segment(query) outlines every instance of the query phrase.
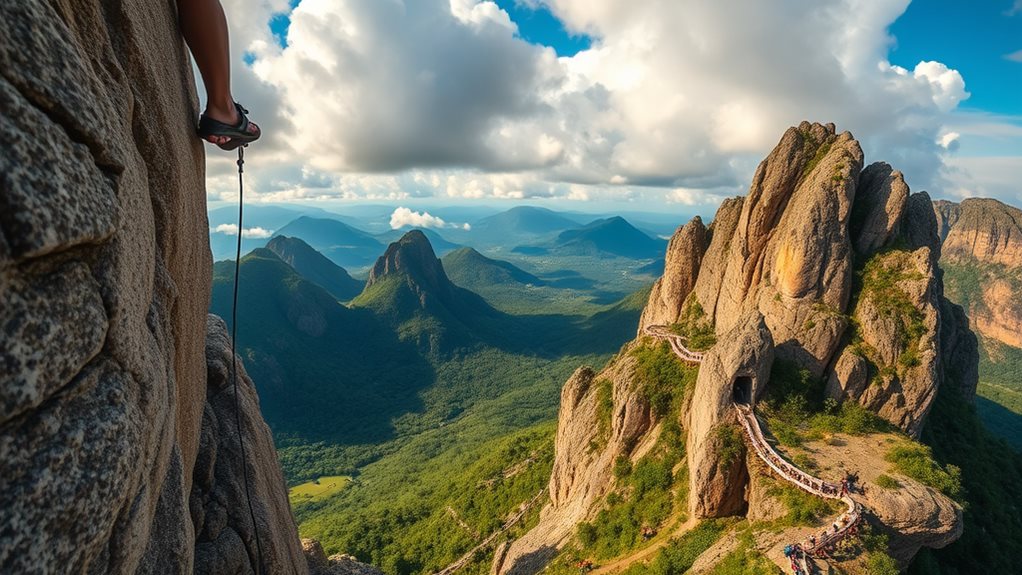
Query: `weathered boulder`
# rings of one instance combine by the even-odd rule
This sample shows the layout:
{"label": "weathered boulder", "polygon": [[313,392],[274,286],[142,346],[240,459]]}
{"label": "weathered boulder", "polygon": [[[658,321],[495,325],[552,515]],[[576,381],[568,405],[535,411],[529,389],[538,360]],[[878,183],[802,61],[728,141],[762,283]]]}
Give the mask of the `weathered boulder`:
{"label": "weathered boulder", "polygon": [[[197,534],[189,504],[207,404],[205,341],[211,267],[206,214],[204,152],[194,130],[197,107],[191,66],[178,29],[174,2],[153,1],[29,0],[0,4],[0,138],[4,142],[0,166],[0,398],[0,573],[191,573]],[[267,435],[251,446],[250,462],[265,470],[277,463]],[[208,526],[227,525],[221,533],[246,533],[233,524],[235,509],[208,512]],[[275,508],[268,521],[288,516],[286,499],[255,503]],[[249,562],[234,554],[216,572],[236,572]],[[259,422],[258,406],[249,401],[245,421]],[[221,474],[218,485],[231,483]]]}
{"label": "weathered boulder", "polygon": [[941,548],[957,540],[964,530],[963,512],[962,508],[936,490],[898,475],[899,488],[892,490],[870,487],[863,498],[863,502],[889,535],[889,553],[905,567],[922,547]]}
{"label": "weathered boulder", "polygon": [[774,354],[773,341],[762,316],[755,309],[743,314],[733,329],[721,338],[728,344],[716,346],[706,354],[700,367],[687,423],[687,449],[690,483],[690,511],[694,517],[717,517],[735,514],[743,511],[746,505],[744,492],[748,475],[743,457],[733,457],[727,462],[722,457],[722,441],[737,441],[743,450],[742,431],[735,419],[734,403],[738,395],[744,395],[754,401],[763,391],[768,381]]}
{"label": "weathered boulder", "polygon": [[925,192],[919,192],[909,195],[901,225],[901,236],[906,242],[908,249],[928,248],[934,261],[935,269],[942,253],[941,239],[939,233],[940,226],[935,215],[929,195]]}
{"label": "weathered boulder", "polygon": [[846,347],[838,356],[828,376],[826,390],[827,396],[840,401],[850,398],[854,400],[861,396],[870,378],[869,364],[865,357],[853,351],[850,347]]}
{"label": "weathered boulder", "polygon": [[877,162],[865,168],[861,173],[850,224],[850,231],[854,247],[858,254],[868,255],[888,244],[900,230],[903,215],[909,195],[909,189],[901,172],[895,170],[886,162]]}
{"label": "weathered boulder", "polygon": [[355,557],[344,554],[335,554],[327,557],[320,543],[313,539],[301,539],[301,546],[309,567],[309,575],[383,575],[382,571],[372,566],[358,561]]}
{"label": "weathered boulder", "polygon": [[[224,573],[223,566],[240,566],[240,572],[255,572],[253,566],[260,557],[264,573],[302,573],[303,554],[289,503],[286,485],[274,449],[271,432],[261,416],[255,387],[238,360],[237,397],[232,386],[230,342],[226,325],[218,316],[209,315],[207,321],[206,359],[207,363],[207,400],[204,412],[199,453],[196,462],[189,502],[196,534],[194,573]],[[239,442],[236,414],[238,408],[244,445]]]}
{"label": "weathered boulder", "polygon": [[709,235],[700,217],[696,216],[688,223],[677,230],[669,242],[665,258],[665,268],[662,277],[654,284],[647,304],[640,319],[639,334],[649,325],[668,325],[676,322],[681,314],[684,302],[693,289],[700,271],[701,262],[709,241]]}

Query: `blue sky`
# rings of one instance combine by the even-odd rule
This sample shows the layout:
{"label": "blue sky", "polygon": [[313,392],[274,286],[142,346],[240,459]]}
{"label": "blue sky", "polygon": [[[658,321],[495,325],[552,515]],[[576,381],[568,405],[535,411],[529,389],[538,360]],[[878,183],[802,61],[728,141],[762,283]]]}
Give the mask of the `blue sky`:
{"label": "blue sky", "polygon": [[1007,55],[1022,52],[1022,13],[1008,16],[1013,4],[1010,0],[914,0],[903,15],[891,26],[891,33],[898,39],[890,55],[891,62],[910,69],[920,60],[938,60],[960,71],[972,96],[962,104],[962,108],[1000,114],[1022,115],[1022,62],[1008,60]]}
{"label": "blue sky", "polygon": [[[1022,205],[1022,0],[731,0],[726,4],[643,0],[223,0],[231,26],[236,91],[265,129],[266,137],[250,154],[264,154],[263,170],[250,175],[254,201],[478,203],[538,203],[570,209],[693,209],[709,215],[724,197],[744,194],[756,165],[787,127],[804,120],[835,123],[860,139],[868,161],[885,160],[902,170],[913,190],[926,190],[936,197],[993,196]],[[210,158],[208,187],[212,201],[232,199],[234,165],[226,159]]]}
{"label": "blue sky", "polygon": [[519,0],[497,0],[496,4],[508,13],[512,21],[516,23],[520,37],[531,43],[552,47],[559,56],[573,56],[582,50],[589,49],[592,40],[584,34],[573,34],[566,30],[565,25],[552,14],[549,9],[544,6],[531,7]]}

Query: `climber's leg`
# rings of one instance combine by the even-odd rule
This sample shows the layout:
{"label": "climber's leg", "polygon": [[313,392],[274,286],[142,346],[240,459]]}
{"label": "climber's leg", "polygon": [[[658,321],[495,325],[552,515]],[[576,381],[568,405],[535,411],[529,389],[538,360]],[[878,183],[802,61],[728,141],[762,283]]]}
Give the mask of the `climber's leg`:
{"label": "climber's leg", "polygon": [[[256,124],[244,121],[243,112],[236,106],[231,92],[230,79],[229,35],[225,14],[219,0],[178,0],[179,19],[182,33],[192,53],[201,74],[207,94],[207,104],[203,116],[222,126],[232,127],[240,131],[242,136],[247,133],[249,142],[259,137],[260,130]],[[222,130],[207,131],[204,135],[210,142],[220,145],[226,144],[238,138],[239,134],[226,133]]]}

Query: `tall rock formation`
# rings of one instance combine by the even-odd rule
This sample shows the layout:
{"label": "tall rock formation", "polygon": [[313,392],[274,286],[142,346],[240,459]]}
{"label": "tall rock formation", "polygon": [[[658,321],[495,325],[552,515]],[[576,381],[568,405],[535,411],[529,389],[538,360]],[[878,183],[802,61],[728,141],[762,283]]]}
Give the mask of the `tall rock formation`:
{"label": "tall rock formation", "polygon": [[[745,310],[759,308],[776,342],[778,356],[798,362],[818,375],[824,371],[845,327],[845,319],[830,311],[845,309],[851,292],[852,252],[847,226],[863,157],[859,143],[848,133],[836,134],[835,126],[804,123],[788,130],[757,170],[731,235],[715,229],[709,251],[720,251],[720,261],[706,260],[700,275],[707,274],[706,284],[720,286],[719,290],[697,289],[696,293],[720,336],[732,329]],[[816,326],[811,330],[803,329],[808,322]]]}
{"label": "tall rock formation", "polygon": [[640,320],[639,333],[648,325],[665,325],[677,322],[682,311],[682,305],[695,286],[703,256],[708,246],[709,238],[708,232],[700,217],[696,216],[687,224],[679,228],[672,237],[667,248],[664,274],[654,285],[647,305]]}
{"label": "tall rock formation", "polygon": [[[304,573],[304,554],[291,513],[286,485],[277,459],[270,429],[261,417],[256,389],[238,360],[238,398],[232,385],[230,342],[226,324],[219,316],[209,315],[207,319],[206,355],[207,371],[207,398],[203,413],[199,450],[194,469],[189,508],[196,535],[194,569],[196,573],[246,573],[260,557],[264,573]],[[235,409],[239,406],[243,446],[239,440]],[[250,498],[252,506],[251,514],[248,506]],[[244,480],[250,481],[247,490]]]}
{"label": "tall rock formation", "polygon": [[[496,554],[494,568],[497,573],[529,574],[538,572],[575,531],[575,525],[593,515],[595,505],[606,495],[612,484],[614,462],[620,456],[631,458],[651,445],[655,438],[650,436],[656,422],[650,406],[634,383],[635,358],[623,353],[621,361],[614,363],[598,374],[588,367],[579,368],[571,377],[562,390],[555,449],[556,456],[548,488],[550,503],[542,510],[539,524],[522,537]],[[598,409],[600,381],[607,381],[612,388],[610,427],[601,431]],[[602,449],[594,450],[592,445],[603,445]]]}
{"label": "tall rock formation", "polygon": [[[385,276],[403,276],[409,280],[409,285],[419,296],[424,298],[430,295],[446,302],[452,297],[453,285],[444,271],[442,263],[436,256],[428,239],[420,230],[411,230],[397,241],[390,244],[384,254],[376,262],[370,271],[366,289],[371,288],[382,281]],[[428,304],[423,300],[423,306]]]}
{"label": "tall rock formation", "polygon": [[[645,446],[654,445],[668,417],[677,417],[683,430],[688,469],[688,509],[691,517],[704,518],[747,513],[751,519],[772,519],[783,506],[767,489],[765,465],[744,449],[733,402],[754,403],[771,386],[772,364],[806,379],[825,379],[832,398],[860,403],[912,435],[918,435],[938,389],[945,379],[953,379],[970,395],[975,384],[976,346],[961,309],[944,299],[940,267],[939,224],[926,193],[911,194],[902,174],[883,162],[863,168],[863,152],[852,135],[829,125],[804,123],[788,130],[758,168],[747,196],[724,201],[707,230],[697,218],[676,232],[667,251],[665,272],[652,291],[634,346],[654,345],[644,330],[649,325],[672,324],[683,333],[692,325],[713,327],[717,343],[703,355],[694,389],[677,414],[663,414],[627,428],[639,431],[624,443],[593,444],[601,401],[591,372],[578,373],[565,387],[559,419],[550,504],[543,510],[539,525],[496,555],[494,573],[534,573],[569,539],[575,523],[595,517],[609,492],[617,492],[611,466],[623,456],[635,462]],[[962,534],[961,507],[934,490],[914,484],[893,498],[876,497],[877,517],[891,531],[892,552],[905,562],[923,545],[943,547]],[[628,391],[641,386],[626,369],[634,360],[628,347],[599,375],[613,385],[613,414],[642,413],[645,405]],[[615,415],[614,425],[638,419]]]}
{"label": "tall rock formation", "polygon": [[744,492],[748,475],[743,457],[734,457],[728,462],[721,457],[722,427],[732,427],[735,435],[742,433],[734,419],[733,405],[737,394],[746,393],[751,403],[766,389],[774,355],[773,340],[762,316],[755,310],[749,310],[722,339],[728,344],[717,346],[707,353],[700,367],[686,429],[688,433],[687,441],[690,485],[690,513],[696,517],[718,517],[737,514],[743,511],[746,505]]}
{"label": "tall rock formation", "polygon": [[[239,533],[244,552],[232,559],[244,573],[255,555],[245,528],[234,524],[236,512],[204,514],[187,503],[208,463],[197,462],[208,446],[200,446],[207,411],[221,409],[209,401],[205,348],[211,265],[206,222],[203,148],[193,133],[197,107],[191,71],[172,2],[25,1],[0,3],[0,128],[5,146],[0,161],[0,507],[0,571],[7,573],[191,573],[199,542],[215,520],[223,533]],[[253,476],[253,493],[265,495],[263,521],[278,526],[271,533],[294,533],[273,448],[265,433],[252,444],[251,463],[264,471]],[[289,540],[264,548],[264,559],[304,574],[304,564]],[[239,480],[221,448],[214,499]],[[249,400],[244,418],[257,432],[258,406]],[[200,530],[193,520],[202,514],[206,519]]]}

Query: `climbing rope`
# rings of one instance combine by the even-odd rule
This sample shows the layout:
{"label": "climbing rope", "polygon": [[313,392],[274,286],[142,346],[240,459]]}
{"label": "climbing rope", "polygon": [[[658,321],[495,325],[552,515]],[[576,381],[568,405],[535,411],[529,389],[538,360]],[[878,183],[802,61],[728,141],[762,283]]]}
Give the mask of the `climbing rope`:
{"label": "climbing rope", "polygon": [[231,330],[231,357],[232,363],[231,376],[235,402],[236,426],[240,445],[245,496],[252,524],[258,555],[256,563],[256,575],[262,575],[263,555],[260,535],[251,497],[249,484],[247,458],[241,419],[241,409],[237,375],[237,358],[236,354],[238,297],[240,278],[240,261],[242,245],[243,223],[244,186],[243,182],[244,146],[238,147],[239,201],[239,208],[237,242],[234,279]]}

